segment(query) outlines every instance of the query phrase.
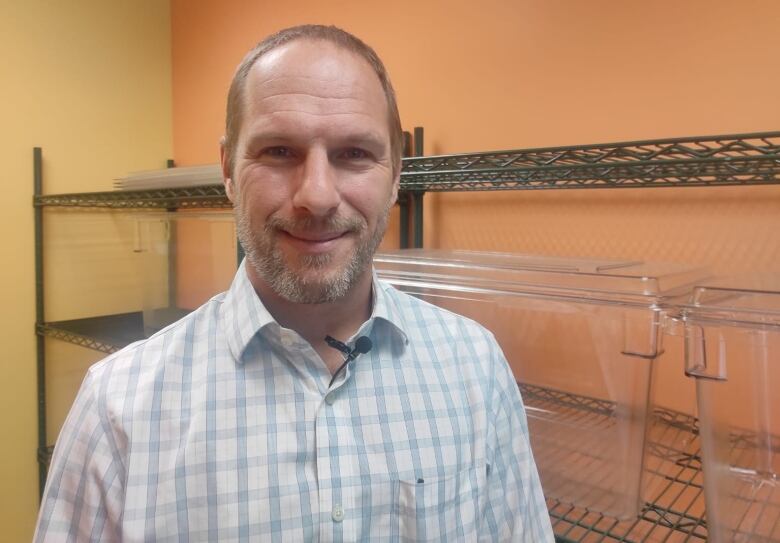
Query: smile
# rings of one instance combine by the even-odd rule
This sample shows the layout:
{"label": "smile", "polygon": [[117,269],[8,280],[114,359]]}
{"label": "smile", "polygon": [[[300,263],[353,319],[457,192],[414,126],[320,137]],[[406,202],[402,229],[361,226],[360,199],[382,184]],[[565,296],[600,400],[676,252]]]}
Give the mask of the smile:
{"label": "smile", "polygon": [[292,233],[282,230],[279,232],[280,238],[298,250],[303,252],[314,253],[320,253],[329,251],[333,249],[339,241],[347,236],[349,232],[319,233],[314,232],[310,233]]}

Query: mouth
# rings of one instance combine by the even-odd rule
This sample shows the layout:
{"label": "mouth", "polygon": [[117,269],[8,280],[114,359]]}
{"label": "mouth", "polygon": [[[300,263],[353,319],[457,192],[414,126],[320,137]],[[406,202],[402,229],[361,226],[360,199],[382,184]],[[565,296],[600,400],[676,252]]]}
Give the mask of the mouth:
{"label": "mouth", "polygon": [[290,232],[283,230],[279,230],[279,234],[281,238],[301,251],[311,253],[320,253],[329,251],[334,248],[339,241],[345,238],[349,235],[349,231],[339,232]]}
{"label": "mouth", "polygon": [[307,232],[299,233],[295,233],[284,231],[287,235],[301,241],[310,242],[325,242],[333,240],[343,236],[346,232],[318,233],[320,232],[305,233]]}

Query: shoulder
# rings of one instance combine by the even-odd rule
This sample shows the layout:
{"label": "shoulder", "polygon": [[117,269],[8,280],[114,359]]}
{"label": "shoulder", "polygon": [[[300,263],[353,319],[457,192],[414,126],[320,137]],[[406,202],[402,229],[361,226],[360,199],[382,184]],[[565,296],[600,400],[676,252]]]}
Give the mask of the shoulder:
{"label": "shoulder", "polygon": [[224,293],[214,297],[199,308],[146,339],[135,342],[108,356],[90,367],[85,382],[91,390],[81,391],[96,394],[102,401],[117,406],[121,404],[129,405],[163,381],[173,381],[185,368],[189,372],[198,371],[194,365],[205,359],[197,353],[208,351],[219,335],[219,311]]}
{"label": "shoulder", "polygon": [[[411,295],[396,288],[390,284],[380,280],[380,284],[388,298],[396,305],[398,312],[402,316],[407,334],[412,335],[422,335],[429,337],[433,333],[449,337],[459,343],[466,342],[474,342],[479,349],[498,347],[493,333],[478,322],[457,312],[460,304],[457,299],[441,299],[441,305],[437,305],[415,296]],[[448,306],[453,309],[448,309],[442,306]]]}
{"label": "shoulder", "polygon": [[478,301],[454,298],[435,298],[433,303],[401,291],[384,282],[383,286],[387,295],[398,307],[398,314],[402,315],[404,330],[409,340],[408,347],[400,359],[402,364],[420,374],[445,383],[450,395],[457,396],[461,390],[464,405],[469,405],[473,413],[484,413],[486,417],[485,426],[491,429],[497,415],[502,411],[523,410],[519,392],[513,373],[493,332],[475,320],[457,313],[461,311],[480,317],[480,311],[490,311],[489,303],[480,308],[474,306]]}
{"label": "shoulder", "polygon": [[[494,395],[494,387],[498,384],[502,387],[513,382],[510,369],[499,344],[491,331],[475,320],[459,314],[459,310],[472,312],[473,308],[462,300],[450,299],[435,299],[436,303],[432,303],[398,290],[391,285],[384,283],[385,292],[397,307],[397,313],[402,321],[401,325],[408,339],[408,346],[404,359],[407,364],[424,368],[439,368],[448,380],[459,380],[466,388],[477,387],[480,391],[482,401],[488,401]],[[435,305],[440,303],[452,309]]]}

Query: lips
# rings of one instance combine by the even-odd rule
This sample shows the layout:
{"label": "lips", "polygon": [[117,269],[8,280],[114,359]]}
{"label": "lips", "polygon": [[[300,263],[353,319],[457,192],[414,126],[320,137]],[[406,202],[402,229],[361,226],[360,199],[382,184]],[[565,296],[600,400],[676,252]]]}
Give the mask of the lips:
{"label": "lips", "polygon": [[283,231],[284,233],[291,237],[301,241],[316,243],[334,240],[343,236],[346,232],[321,233],[291,232]]}
{"label": "lips", "polygon": [[280,230],[280,239],[300,253],[326,253],[336,248],[340,242],[347,236],[348,232],[296,232],[292,233],[285,230]]}

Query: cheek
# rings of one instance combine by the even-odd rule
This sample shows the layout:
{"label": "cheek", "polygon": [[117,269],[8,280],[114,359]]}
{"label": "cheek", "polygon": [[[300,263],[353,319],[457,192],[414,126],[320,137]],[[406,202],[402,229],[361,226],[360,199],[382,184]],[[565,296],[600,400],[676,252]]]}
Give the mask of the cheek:
{"label": "cheek", "polygon": [[281,191],[279,186],[275,186],[265,183],[252,183],[251,180],[244,180],[240,186],[240,206],[244,214],[249,216],[254,220],[259,220],[263,221],[270,215],[282,208],[289,199],[282,189]]}
{"label": "cheek", "polygon": [[391,205],[392,193],[390,189],[386,188],[382,190],[361,190],[342,193],[343,199],[370,223],[376,223],[381,215],[385,213]]}

